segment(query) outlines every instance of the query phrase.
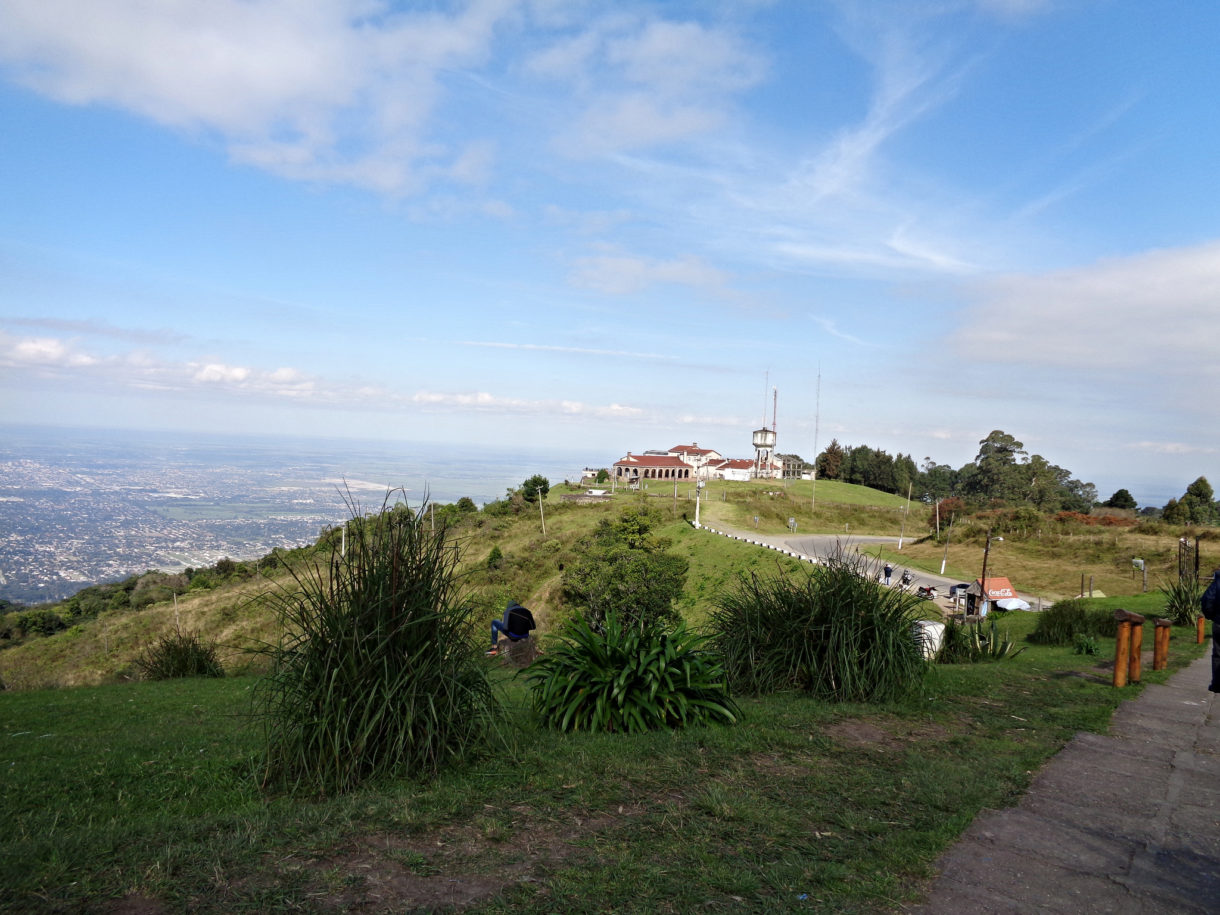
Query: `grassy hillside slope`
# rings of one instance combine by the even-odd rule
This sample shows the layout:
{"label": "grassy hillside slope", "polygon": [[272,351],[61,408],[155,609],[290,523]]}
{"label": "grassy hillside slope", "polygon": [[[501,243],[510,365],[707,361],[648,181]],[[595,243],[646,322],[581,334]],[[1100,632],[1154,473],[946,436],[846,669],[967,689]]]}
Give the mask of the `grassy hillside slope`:
{"label": "grassy hillside slope", "polygon": [[[545,633],[565,613],[560,592],[563,567],[572,562],[600,519],[609,518],[634,499],[647,499],[667,522],[659,532],[692,564],[679,610],[693,623],[702,623],[718,594],[742,571],[776,567],[777,556],[749,545],[702,534],[689,526],[695,510],[695,485],[652,483],[640,493],[620,490],[605,501],[575,502],[562,498],[580,493],[577,487],[555,486],[540,515],[531,506],[517,514],[497,515],[481,512],[465,516],[453,530],[463,555],[463,585],[489,620],[497,615],[511,598],[530,606]],[[293,586],[290,577],[282,569],[261,571],[257,577],[205,591],[192,591],[137,611],[109,611],[50,637],[31,637],[16,645],[0,641],[0,680],[15,688],[74,686],[132,679],[132,662],[149,642],[177,626],[222,644],[226,669],[240,673],[256,662],[242,647],[278,638],[274,620],[255,598],[266,589]],[[788,533],[788,519],[795,519],[798,533],[905,535],[901,553],[894,545],[869,549],[903,565],[939,572],[945,547],[924,539],[933,523],[929,506],[863,487],[823,480],[813,489],[809,481],[731,483],[712,481],[701,496],[701,520],[777,536]],[[1132,572],[1131,558],[1145,558],[1151,590],[1176,575],[1178,531],[1141,533],[1128,528],[1090,528],[1049,522],[992,542],[987,574],[1008,576],[1019,590],[1055,599],[1080,593],[1081,581],[1108,595],[1138,594],[1144,581]],[[947,574],[969,582],[981,573],[984,528],[960,526],[950,539],[946,567]],[[494,568],[487,564],[494,547],[503,557]],[[1206,554],[1214,541],[1204,540],[1202,549]]]}

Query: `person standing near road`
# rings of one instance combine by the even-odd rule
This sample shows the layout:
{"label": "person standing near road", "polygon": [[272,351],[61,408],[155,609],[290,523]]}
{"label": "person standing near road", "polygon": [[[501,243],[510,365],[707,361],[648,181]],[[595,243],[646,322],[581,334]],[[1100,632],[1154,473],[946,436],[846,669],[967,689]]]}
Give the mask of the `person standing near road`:
{"label": "person standing near road", "polygon": [[887,562],[884,567],[884,582],[886,586],[890,586],[893,569],[891,564]]}
{"label": "person standing near road", "polygon": [[1200,603],[1202,615],[1212,623],[1212,635],[1213,639],[1212,656],[1212,678],[1209,688],[1211,692],[1220,693],[1220,629],[1217,625],[1220,617],[1220,569],[1216,569],[1213,574],[1213,580],[1200,599]]}

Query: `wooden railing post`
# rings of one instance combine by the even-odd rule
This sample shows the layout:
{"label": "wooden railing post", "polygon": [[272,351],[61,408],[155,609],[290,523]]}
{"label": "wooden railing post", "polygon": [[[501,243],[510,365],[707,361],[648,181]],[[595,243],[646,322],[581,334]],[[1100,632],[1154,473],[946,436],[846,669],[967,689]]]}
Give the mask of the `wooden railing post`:
{"label": "wooden railing post", "polygon": [[1116,638],[1116,650],[1113,677],[1113,687],[1118,688],[1124,687],[1127,683],[1129,663],[1131,630],[1131,623],[1119,615],[1126,611],[1118,610],[1115,615],[1118,622]]}
{"label": "wooden railing post", "polygon": [[1170,620],[1164,619],[1156,619],[1154,625],[1154,651],[1153,670],[1164,670],[1167,666],[1170,637],[1172,624]]}
{"label": "wooden railing post", "polygon": [[1119,608],[1115,613],[1115,618],[1118,623],[1115,664],[1113,684],[1116,688],[1124,686],[1129,682],[1139,683],[1141,676],[1141,656],[1143,616]]}
{"label": "wooden railing post", "polygon": [[1131,613],[1131,628],[1129,674],[1128,680],[1132,683],[1137,683],[1141,682],[1142,664],[1142,642],[1144,617]]}
{"label": "wooden railing post", "polygon": [[1205,618],[1201,615],[1197,620],[1197,644],[1203,644],[1205,637]]}

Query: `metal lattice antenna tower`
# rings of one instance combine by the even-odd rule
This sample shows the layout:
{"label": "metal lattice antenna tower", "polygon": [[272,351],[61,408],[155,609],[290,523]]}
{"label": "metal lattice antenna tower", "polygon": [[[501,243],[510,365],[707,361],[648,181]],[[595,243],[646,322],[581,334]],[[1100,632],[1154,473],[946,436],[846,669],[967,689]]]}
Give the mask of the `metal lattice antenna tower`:
{"label": "metal lattice antenna tower", "polygon": [[820,362],[818,368],[815,405],[814,460],[811,481],[811,512],[816,505],[816,490],[817,468],[816,463],[819,453],[818,449],[820,420],[820,389],[821,379]]}

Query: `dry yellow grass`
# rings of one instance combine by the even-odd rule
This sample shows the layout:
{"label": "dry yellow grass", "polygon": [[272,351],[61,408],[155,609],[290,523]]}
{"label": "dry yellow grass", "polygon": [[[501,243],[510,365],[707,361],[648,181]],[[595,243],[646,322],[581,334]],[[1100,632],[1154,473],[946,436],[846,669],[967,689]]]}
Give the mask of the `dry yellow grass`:
{"label": "dry yellow grass", "polygon": [[[1049,599],[1060,599],[1080,595],[1083,575],[1086,594],[1091,580],[1093,589],[1110,597],[1140,593],[1143,588],[1143,574],[1133,568],[1132,559],[1141,558],[1146,562],[1148,590],[1153,590],[1177,576],[1177,536],[1153,536],[1115,529],[1098,529],[1017,539],[993,540],[987,562],[987,577],[1006,576],[1018,590],[1040,595]],[[983,543],[973,542],[949,544],[945,574],[967,583],[982,575]],[[945,553],[943,545],[928,540],[905,544],[902,551],[887,550],[884,555],[900,563],[938,573]]]}

